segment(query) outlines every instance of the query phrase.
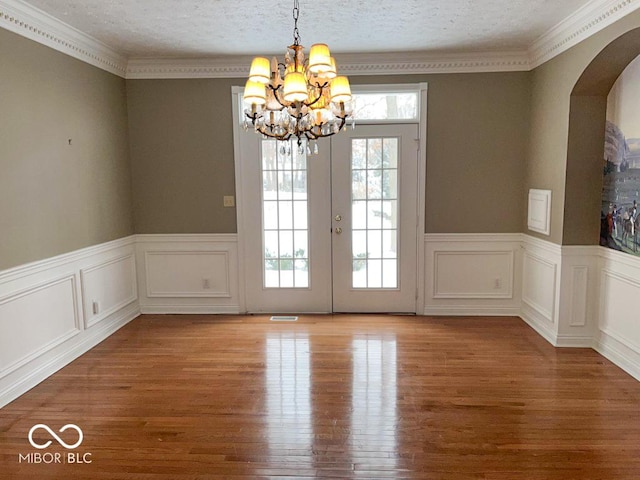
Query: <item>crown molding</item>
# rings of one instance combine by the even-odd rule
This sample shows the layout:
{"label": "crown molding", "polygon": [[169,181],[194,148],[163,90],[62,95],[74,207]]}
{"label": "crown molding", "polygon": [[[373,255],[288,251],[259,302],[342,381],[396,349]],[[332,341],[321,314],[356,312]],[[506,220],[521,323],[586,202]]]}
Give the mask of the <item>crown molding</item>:
{"label": "crown molding", "polygon": [[536,40],[529,49],[529,55],[531,68],[535,68],[557,56],[636,10],[640,7],[640,0],[593,0],[548,31]]}
{"label": "crown molding", "polygon": [[[538,38],[527,51],[503,52],[486,52],[442,54],[426,52],[361,54],[345,54],[336,56],[341,72],[350,76],[365,75],[391,75],[528,71],[546,62],[639,8],[640,0],[593,0]],[[98,40],[76,29],[21,0],[0,0],[0,23],[1,27],[121,77],[131,79],[175,78],[244,78],[248,73],[251,57],[222,57],[195,59],[142,58],[129,59]]]}
{"label": "crown molding", "polygon": [[[364,75],[399,75],[416,74],[526,71],[530,69],[527,52],[481,53],[459,54],[432,54],[424,52],[405,53],[353,54],[335,55],[341,73],[351,76]],[[126,79],[182,78],[243,78],[248,75],[252,57],[225,57],[194,59],[129,59]]]}
{"label": "crown molding", "polygon": [[126,75],[126,79],[178,79],[201,78],[242,78],[248,75],[252,58],[248,56],[236,56],[230,57],[198,58],[194,59],[148,58],[134,58],[129,60]]}
{"label": "crown molding", "polygon": [[510,52],[487,52],[453,53],[446,54],[423,52],[335,55],[341,72],[350,76],[365,75],[392,75],[454,73],[478,73],[516,71],[526,71],[530,69],[528,55],[526,51],[512,51]]}
{"label": "crown molding", "polygon": [[0,27],[30,39],[75,58],[121,77],[125,77],[127,61],[125,57],[106,45],[40,10],[19,0],[0,0]]}

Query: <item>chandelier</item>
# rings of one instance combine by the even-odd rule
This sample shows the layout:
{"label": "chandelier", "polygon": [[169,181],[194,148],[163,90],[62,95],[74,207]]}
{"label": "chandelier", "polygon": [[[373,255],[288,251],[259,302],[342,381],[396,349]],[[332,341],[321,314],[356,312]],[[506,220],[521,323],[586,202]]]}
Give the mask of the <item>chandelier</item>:
{"label": "chandelier", "polygon": [[[297,138],[298,148],[301,154],[304,150],[303,141],[313,142],[313,151],[307,144],[307,153],[317,153],[316,139],[333,135],[346,127],[347,119],[352,119],[351,92],[348,77],[338,76],[336,63],[326,44],[315,44],[311,47],[308,60],[305,57],[298,30],[299,2],[294,0],[293,14],[294,24],[294,43],[288,47],[282,64],[274,57],[271,61],[263,57],[255,57],[251,64],[250,73],[244,89],[245,112],[244,127],[248,130],[250,121],[256,133],[285,142]],[[283,145],[281,149],[288,148]]]}

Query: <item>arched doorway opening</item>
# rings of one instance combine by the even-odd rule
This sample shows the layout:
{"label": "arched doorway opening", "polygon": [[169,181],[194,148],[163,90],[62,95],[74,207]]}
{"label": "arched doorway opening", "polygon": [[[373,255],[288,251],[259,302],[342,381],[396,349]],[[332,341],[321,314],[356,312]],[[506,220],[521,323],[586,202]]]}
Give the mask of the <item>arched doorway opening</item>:
{"label": "arched doorway opening", "polygon": [[565,195],[563,238],[563,245],[595,245],[599,243],[603,156],[605,140],[607,97],[616,80],[630,63],[640,55],[640,27],[621,36],[612,42],[598,54],[584,71],[571,92]]}

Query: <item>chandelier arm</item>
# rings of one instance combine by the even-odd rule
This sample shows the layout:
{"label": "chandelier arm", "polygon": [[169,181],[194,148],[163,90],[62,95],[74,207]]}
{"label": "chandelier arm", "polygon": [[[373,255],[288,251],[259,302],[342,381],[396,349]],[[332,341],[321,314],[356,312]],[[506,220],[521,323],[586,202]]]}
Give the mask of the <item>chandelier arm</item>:
{"label": "chandelier arm", "polygon": [[320,138],[324,138],[332,136],[341,131],[345,125],[347,117],[346,116],[342,117],[336,117],[340,119],[340,123],[338,128],[337,131],[331,131],[328,133],[322,133],[320,129],[320,133],[316,134],[317,133],[311,132],[317,137],[314,139]]}
{"label": "chandelier arm", "polygon": [[271,131],[265,130],[259,127],[258,130],[260,133],[270,138],[273,138],[280,141],[285,141],[289,139],[292,135],[291,133],[287,132],[283,134],[277,134]]}
{"label": "chandelier arm", "polygon": [[245,113],[245,116],[250,119],[253,126],[256,127],[257,131],[264,135],[268,137],[273,138],[280,140],[287,140],[291,137],[291,133],[287,132],[283,134],[277,134],[273,132],[274,123],[260,127],[255,125],[258,119],[258,114],[257,112],[252,115]]}
{"label": "chandelier arm", "polygon": [[341,117],[340,116],[336,117],[340,119],[340,124],[338,130],[338,132],[342,130],[345,126],[347,117],[346,115]]}
{"label": "chandelier arm", "polygon": [[291,106],[291,103],[279,97],[279,93],[282,89],[279,87],[275,87],[269,83],[268,87],[273,91],[274,95],[274,97],[278,103],[282,106],[282,109],[285,109]]}
{"label": "chandelier arm", "polygon": [[259,114],[255,113],[252,115],[248,113],[245,112],[245,116],[249,119],[250,119],[253,125],[255,125],[255,123],[257,120],[258,115]]}
{"label": "chandelier arm", "polygon": [[325,89],[329,84],[325,82],[322,86],[317,86],[320,88],[320,92],[317,98],[314,100],[310,102],[303,102],[304,106],[310,107],[317,103],[322,97]]}
{"label": "chandelier arm", "polygon": [[306,140],[311,140],[315,141],[316,140],[320,137],[311,130],[305,132],[305,137],[308,139]]}

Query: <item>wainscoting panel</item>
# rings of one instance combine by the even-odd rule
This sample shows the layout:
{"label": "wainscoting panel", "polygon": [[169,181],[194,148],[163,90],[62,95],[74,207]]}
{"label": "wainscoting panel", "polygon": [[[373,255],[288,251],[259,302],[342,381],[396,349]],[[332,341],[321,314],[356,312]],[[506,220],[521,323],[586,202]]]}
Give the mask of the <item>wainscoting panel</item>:
{"label": "wainscoting panel", "polygon": [[586,266],[572,266],[570,272],[570,280],[571,298],[569,318],[570,326],[575,327],[582,327],[586,326],[587,312],[588,278],[589,268]]}
{"label": "wainscoting panel", "polygon": [[135,255],[131,254],[121,257],[81,270],[83,297],[83,308],[84,316],[87,327],[91,327],[120,309],[137,300],[137,289]]}
{"label": "wainscoting panel", "polygon": [[558,301],[558,320],[556,345],[566,347],[593,347],[593,338],[597,328],[597,310],[599,257],[600,247],[594,246],[565,246],[561,248],[562,256],[559,279]]}
{"label": "wainscoting panel", "polygon": [[599,330],[596,336],[596,349],[634,376],[640,380],[640,259],[616,252],[601,249],[602,265],[600,280],[600,287]]}
{"label": "wainscoting panel", "polygon": [[517,234],[490,235],[474,234],[426,234],[425,239],[425,315],[518,315],[520,307],[520,254],[521,236]]}
{"label": "wainscoting panel", "polygon": [[237,234],[208,234],[206,235],[137,235],[138,291],[143,293],[140,298],[141,312],[146,313],[176,314],[183,313],[240,313],[242,309],[240,304],[237,241]]}
{"label": "wainscoting panel", "polygon": [[[140,313],[239,313],[244,311],[238,267],[237,235],[137,235],[0,272],[0,338],[9,339],[0,351],[0,407],[16,398],[109,336]],[[593,347],[610,360],[640,380],[640,317],[638,306],[640,295],[640,259],[600,247],[563,247],[522,234],[427,234],[424,239],[424,314],[429,315],[519,315],[555,346]]]}
{"label": "wainscoting panel", "polygon": [[526,235],[523,242],[522,295],[521,316],[527,323],[552,344],[556,346],[558,331],[557,321],[559,306],[559,272],[561,264],[561,247]]}
{"label": "wainscoting panel", "polygon": [[507,251],[465,251],[461,252],[443,251],[434,251],[434,289],[433,298],[440,299],[453,299],[457,298],[484,299],[498,298],[509,299],[513,298],[514,258],[514,250]]}
{"label": "wainscoting panel", "polygon": [[640,318],[637,308],[637,304],[640,300],[640,282],[632,278],[620,275],[607,270],[602,270],[601,285],[602,298],[600,330],[636,351],[640,352]]}
{"label": "wainscoting panel", "polygon": [[556,291],[555,287],[557,279],[557,264],[546,260],[536,255],[526,252],[524,256],[523,275],[523,303],[537,312],[543,319],[552,324],[555,322],[555,299]]}
{"label": "wainscoting panel", "polygon": [[5,338],[13,340],[9,342],[3,342],[3,347],[0,351],[0,379],[13,371],[57,346],[80,332],[80,321],[77,309],[75,276],[69,275],[0,299],[0,330]]}
{"label": "wainscoting panel", "polygon": [[145,275],[147,279],[147,297],[169,298],[184,297],[188,298],[203,297],[214,298],[218,297],[231,298],[229,275],[229,251],[205,251],[146,251],[145,256]]}
{"label": "wainscoting panel", "polygon": [[[139,314],[136,291],[134,249],[135,236],[122,239],[69,253],[0,272],[0,338],[5,339],[0,350],[0,407],[13,400],[109,336]],[[93,301],[100,303],[99,313],[93,314]]]}

